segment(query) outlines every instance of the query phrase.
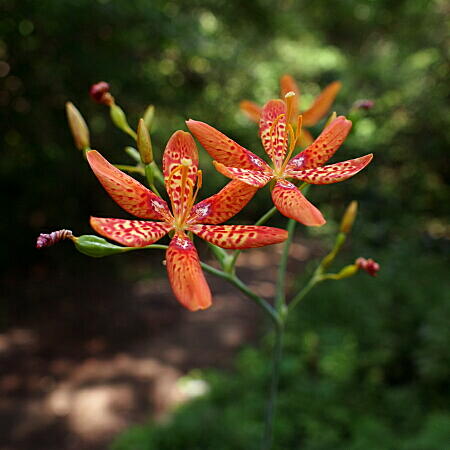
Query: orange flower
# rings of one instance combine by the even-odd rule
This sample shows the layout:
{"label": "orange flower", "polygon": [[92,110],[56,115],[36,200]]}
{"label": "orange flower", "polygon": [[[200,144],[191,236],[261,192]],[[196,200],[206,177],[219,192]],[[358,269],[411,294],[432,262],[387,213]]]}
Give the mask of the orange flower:
{"label": "orange flower", "polygon": [[166,188],[171,204],[171,211],[166,202],[133,178],[114,167],[96,151],[88,151],[87,156],[88,162],[97,177],[110,196],[126,211],[139,218],[152,220],[133,220],[91,217],[91,225],[98,233],[123,245],[135,247],[140,247],[152,244],[169,232],[174,230],[174,234],[166,254],[167,270],[173,292],[182,305],[193,311],[208,308],[211,304],[211,294],[201,269],[198,255],[193,243],[186,234],[189,230],[208,242],[227,249],[244,249],[264,246],[284,241],[287,237],[287,232],[281,229],[259,226],[229,225],[218,225],[238,213],[253,196],[257,189],[238,181],[231,181],[218,193],[194,205],[202,180],[201,172],[198,168],[198,154],[195,142],[190,134],[182,131],[177,131],[171,137],[166,147],[163,157],[163,170]]}
{"label": "orange flower", "polygon": [[[302,113],[303,117],[303,127],[309,127],[316,125],[328,112],[336,97],[341,88],[341,82],[335,81],[325,87],[325,89],[315,99],[311,107]],[[280,87],[281,99],[289,92],[294,92],[296,96],[295,104],[293,106],[293,118],[295,119],[299,111],[299,106],[300,90],[294,79],[289,75],[283,75],[280,80]],[[258,123],[261,117],[262,108],[253,102],[244,99],[240,104],[240,109],[253,121]],[[299,143],[303,146],[310,145],[314,140],[312,136],[307,130],[303,130]]]}
{"label": "orange flower", "polygon": [[188,128],[211,156],[215,159],[214,163],[217,170],[227,177],[244,182],[257,188],[265,186],[269,181],[274,180],[275,184],[271,195],[276,207],[283,215],[309,226],[321,226],[326,222],[320,211],[306,199],[297,187],[287,179],[291,178],[311,184],[328,184],[343,181],[359,172],[371,161],[373,155],[369,154],[362,157],[326,166],[322,165],[333,156],[350,131],[352,123],[343,116],[338,117],[328,125],[314,142],[295,157],[291,157],[301,134],[302,116],[297,116],[297,130],[295,134],[291,124],[293,112],[295,108],[295,94],[291,92],[286,95],[286,103],[281,100],[271,100],[262,109],[260,123],[260,133],[263,146],[273,163],[270,167],[266,162],[253,153],[238,144],[217,130],[205,123],[192,120],[187,121]]}

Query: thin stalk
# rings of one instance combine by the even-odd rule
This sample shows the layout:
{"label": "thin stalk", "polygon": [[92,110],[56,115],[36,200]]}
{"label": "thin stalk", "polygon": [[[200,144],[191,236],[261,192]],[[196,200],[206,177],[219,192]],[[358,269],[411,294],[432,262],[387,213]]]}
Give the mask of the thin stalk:
{"label": "thin stalk", "polygon": [[276,407],[276,402],[278,393],[279,375],[282,356],[284,325],[282,322],[280,325],[275,327],[275,339],[272,357],[271,383],[270,388],[270,392],[267,407],[265,421],[263,439],[261,445],[261,450],[269,450],[272,448],[273,436],[273,425]]}
{"label": "thin stalk", "polygon": [[114,164],[115,167],[121,170],[126,171],[132,173],[138,173],[142,175],[145,175],[144,170],[142,167],[127,165]]}
{"label": "thin stalk", "polygon": [[288,233],[288,237],[284,244],[281,259],[279,263],[277,280],[276,285],[275,307],[278,312],[282,311],[286,304],[286,294],[285,290],[286,288],[285,284],[286,282],[286,273],[290,247],[292,243],[295,231],[296,221],[292,219],[289,219],[287,229]]}
{"label": "thin stalk", "polygon": [[310,279],[306,285],[295,295],[291,301],[288,306],[288,312],[291,312],[298,304],[309,292],[315,285],[321,281],[322,281],[322,278],[320,277],[315,273]]}
{"label": "thin stalk", "polygon": [[[254,225],[262,225],[268,221],[276,212],[277,211],[276,207],[273,207],[265,213],[261,218],[256,221]],[[235,250],[232,256],[232,258],[229,266],[231,271],[233,270],[236,263],[238,257],[242,250]]]}
{"label": "thin stalk", "polygon": [[226,280],[232,284],[236,287],[248,297],[256,303],[266,312],[277,327],[281,325],[280,319],[277,313],[271,305],[265,300],[254,292],[234,274],[231,274],[215,268],[205,263],[201,262],[201,267],[206,271],[217,276]]}

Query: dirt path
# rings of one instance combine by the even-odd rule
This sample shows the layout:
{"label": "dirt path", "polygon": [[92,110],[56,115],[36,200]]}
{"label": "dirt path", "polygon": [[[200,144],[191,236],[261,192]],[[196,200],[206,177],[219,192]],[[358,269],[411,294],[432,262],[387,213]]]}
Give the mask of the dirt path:
{"label": "dirt path", "polygon": [[[133,423],[145,422],[150,417],[161,419],[173,405],[186,399],[187,395],[178,382],[179,377],[195,368],[230,366],[235,352],[243,345],[256,340],[262,320],[259,311],[255,305],[221,280],[208,277],[215,299],[214,306],[205,312],[191,313],[183,309],[174,301],[166,279],[146,280],[131,284],[113,282],[108,278],[93,278],[67,291],[67,280],[54,280],[50,285],[44,276],[40,286],[29,288],[39,293],[43,301],[55,295],[58,303],[50,303],[36,321],[28,326],[12,327],[0,335],[0,450],[104,450],[116,434]],[[243,254],[239,262],[239,273],[259,294],[267,297],[274,293],[275,268],[271,263],[280,252],[280,246],[269,249],[255,250]],[[303,245],[297,243],[293,250],[292,271],[298,272],[312,252]],[[81,306],[76,303],[80,295],[86,296]]]}

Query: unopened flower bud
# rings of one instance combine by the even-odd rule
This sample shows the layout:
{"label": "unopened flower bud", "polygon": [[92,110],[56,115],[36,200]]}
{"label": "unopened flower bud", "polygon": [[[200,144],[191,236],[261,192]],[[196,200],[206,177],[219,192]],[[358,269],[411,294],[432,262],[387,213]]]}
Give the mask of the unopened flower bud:
{"label": "unopened flower bud", "polygon": [[372,259],[371,258],[367,259],[360,257],[355,262],[356,266],[361,269],[366,271],[369,275],[374,276],[376,276],[378,272],[380,269],[380,265]]}
{"label": "unopened flower bud", "polygon": [[97,102],[105,105],[110,106],[115,102],[112,96],[109,92],[110,86],[107,82],[101,81],[91,86],[89,93],[93,100]]}
{"label": "unopened flower bud", "polygon": [[128,133],[130,129],[126,116],[122,108],[115,104],[112,104],[110,108],[110,115],[113,122],[118,128]]}
{"label": "unopened flower bud", "polygon": [[63,230],[54,231],[49,234],[45,234],[41,233],[38,237],[36,243],[36,248],[40,248],[49,247],[57,243],[62,240],[67,239],[73,239],[73,235],[71,230],[67,230],[63,229]]}
{"label": "unopened flower bud", "polygon": [[155,108],[153,105],[149,105],[146,110],[143,117],[144,122],[148,130],[151,130],[153,124],[155,113]]}
{"label": "unopened flower bud", "polygon": [[355,101],[352,107],[352,108],[356,110],[358,109],[369,110],[373,108],[375,104],[376,103],[372,100],[366,99],[362,99]]}
{"label": "unopened flower bud", "polygon": [[354,264],[346,266],[336,275],[336,279],[341,279],[346,278],[352,276],[357,273],[358,269],[358,266]]}
{"label": "unopened flower bud", "polygon": [[343,216],[340,226],[340,231],[347,234],[351,231],[353,225],[356,218],[358,206],[358,204],[356,201],[352,201],[347,208]]}
{"label": "unopened flower bud", "polygon": [[153,160],[153,156],[151,139],[146,125],[142,117],[139,121],[137,131],[137,146],[140,154],[141,160],[146,165],[150,164]]}
{"label": "unopened flower bud", "polygon": [[89,130],[85,121],[81,114],[78,110],[71,102],[66,102],[66,112],[67,118],[69,125],[74,141],[75,145],[77,149],[82,150],[90,147],[90,141]]}

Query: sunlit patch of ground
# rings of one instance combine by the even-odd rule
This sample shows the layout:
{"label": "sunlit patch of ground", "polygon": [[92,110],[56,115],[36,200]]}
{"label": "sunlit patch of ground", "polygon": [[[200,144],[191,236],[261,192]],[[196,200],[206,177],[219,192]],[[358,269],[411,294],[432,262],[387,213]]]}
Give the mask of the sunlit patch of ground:
{"label": "sunlit patch of ground", "polygon": [[[125,286],[98,278],[75,291],[73,298],[67,291],[61,301],[67,309],[48,313],[47,320],[27,327],[12,327],[0,335],[0,450],[31,450],[36,449],[57,450],[103,450],[114,436],[131,424],[144,422],[150,418],[164,420],[176,404],[202,392],[207,388],[195,381],[179,384],[180,377],[195,368],[229,366],[236,351],[244,343],[254,341],[258,334],[258,324],[264,323],[256,306],[233,288],[217,278],[208,277],[215,301],[211,309],[197,314],[185,311],[174,302],[166,279],[144,280]],[[276,267],[273,263],[281,252],[281,246],[242,252],[237,270],[256,292],[265,297],[273,296]],[[290,263],[290,280],[300,271],[313,250],[295,242]],[[65,279],[61,286],[53,283],[47,293],[49,297],[68,290]],[[85,311],[86,306],[78,307],[76,295],[87,295],[93,310]]]}

